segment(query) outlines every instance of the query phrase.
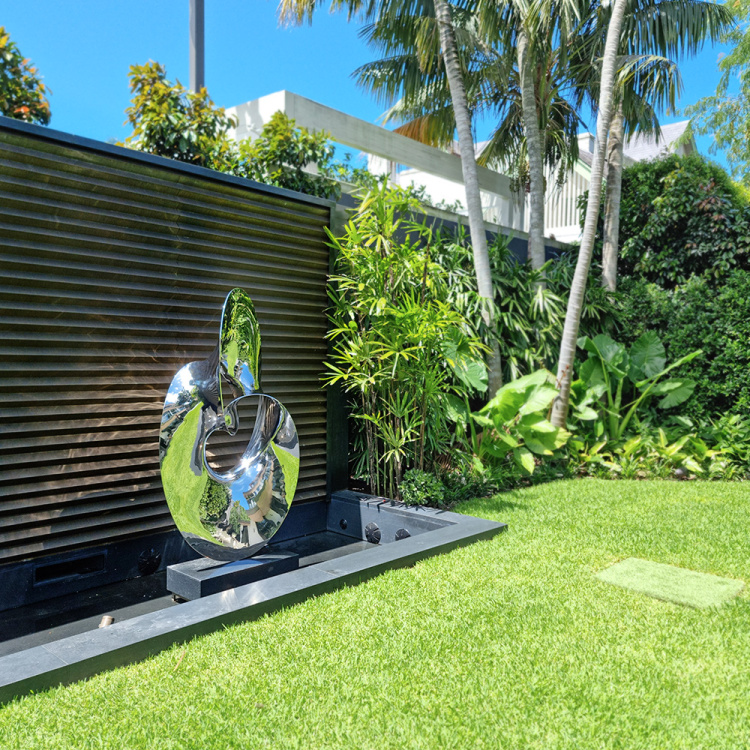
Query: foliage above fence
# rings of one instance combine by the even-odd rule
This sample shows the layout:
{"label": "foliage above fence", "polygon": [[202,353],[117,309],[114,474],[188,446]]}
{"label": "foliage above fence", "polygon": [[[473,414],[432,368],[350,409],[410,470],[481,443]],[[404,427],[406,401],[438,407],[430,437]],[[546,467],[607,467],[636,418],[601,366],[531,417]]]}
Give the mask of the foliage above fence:
{"label": "foliage above fence", "polygon": [[40,77],[36,68],[23,56],[5,28],[0,25],[0,114],[12,118],[44,125],[48,124],[51,116],[49,103],[47,99],[48,90]]}
{"label": "foliage above fence", "polygon": [[311,132],[304,128],[297,128],[294,120],[279,112],[274,114],[257,139],[237,142],[227,134],[237,123],[224,109],[215,105],[204,88],[197,92],[188,91],[178,81],[173,83],[167,79],[165,67],[152,61],[142,65],[131,65],[129,76],[133,100],[126,113],[134,131],[121,145],[279,187],[327,198],[337,198],[340,194],[340,187],[334,176],[332,164],[334,150],[325,132]]}

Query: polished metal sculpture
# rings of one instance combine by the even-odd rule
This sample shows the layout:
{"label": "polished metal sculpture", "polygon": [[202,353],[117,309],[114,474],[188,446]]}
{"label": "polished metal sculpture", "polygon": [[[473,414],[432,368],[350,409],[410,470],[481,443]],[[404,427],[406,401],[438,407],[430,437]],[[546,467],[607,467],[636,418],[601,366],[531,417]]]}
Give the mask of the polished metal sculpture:
{"label": "polished metal sculpture", "polygon": [[[176,373],[168,390],[162,415],[160,439],[160,460],[162,483],[169,508],[176,525],[190,545],[203,556],[224,561],[244,559],[259,551],[277,531],[287,514],[295,493],[299,470],[299,442],[294,422],[283,404],[260,389],[260,332],[252,301],[242,289],[234,289],[227,295],[222,312],[219,343],[209,359],[188,363]],[[235,436],[240,426],[239,406],[247,399],[257,399],[257,411],[253,431],[239,461],[228,471],[221,472],[212,467],[207,457],[207,445],[212,435],[219,430]],[[225,391],[231,392],[231,399],[225,400]]]}

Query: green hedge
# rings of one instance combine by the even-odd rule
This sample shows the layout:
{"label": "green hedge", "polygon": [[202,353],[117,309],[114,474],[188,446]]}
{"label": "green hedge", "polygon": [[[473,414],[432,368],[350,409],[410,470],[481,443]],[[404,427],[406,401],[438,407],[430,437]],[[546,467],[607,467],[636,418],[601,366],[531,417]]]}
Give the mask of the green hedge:
{"label": "green hedge", "polygon": [[697,348],[703,349],[704,355],[681,368],[680,375],[695,379],[699,385],[682,412],[698,417],[717,416],[724,413],[747,413],[750,408],[750,271],[735,269],[728,273],[719,287],[709,276],[692,277],[686,284],[673,290],[667,290],[641,279],[625,279],[621,285],[623,310],[621,314],[622,340],[633,341],[646,330],[656,330],[667,348],[668,361],[673,361]]}
{"label": "green hedge", "polygon": [[685,283],[694,275],[707,274],[720,281],[735,267],[749,267],[750,239],[750,206],[745,190],[734,183],[721,167],[697,155],[682,157],[674,155],[662,159],[636,164],[623,171],[620,235],[620,275],[641,277],[668,289]]}

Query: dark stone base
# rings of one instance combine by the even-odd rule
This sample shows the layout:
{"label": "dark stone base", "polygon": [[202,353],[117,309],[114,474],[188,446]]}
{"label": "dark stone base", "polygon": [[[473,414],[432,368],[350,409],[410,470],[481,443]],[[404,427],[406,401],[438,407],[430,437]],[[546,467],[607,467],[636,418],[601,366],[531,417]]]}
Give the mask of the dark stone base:
{"label": "dark stone base", "polygon": [[193,600],[280,574],[299,569],[299,555],[284,551],[261,553],[249,559],[226,563],[206,558],[202,558],[168,566],[166,584],[167,590],[186,600]]}

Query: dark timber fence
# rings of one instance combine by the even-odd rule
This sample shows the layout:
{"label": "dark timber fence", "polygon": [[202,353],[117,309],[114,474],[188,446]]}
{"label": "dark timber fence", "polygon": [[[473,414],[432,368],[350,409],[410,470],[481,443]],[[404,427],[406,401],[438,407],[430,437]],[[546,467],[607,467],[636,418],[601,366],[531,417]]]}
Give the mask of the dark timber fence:
{"label": "dark timber fence", "polygon": [[[326,350],[325,285],[330,260],[324,229],[331,217],[331,203],[170,161],[0,118],[0,541],[0,564],[20,561],[174,528],[160,486],[157,442],[164,395],[174,373],[186,362],[206,357],[216,344],[221,303],[231,287],[244,287],[255,301],[263,339],[262,382],[264,389],[282,400],[292,412],[300,434],[302,457],[297,503],[326,498],[326,396],[319,379]],[[237,450],[238,446],[224,443],[221,451]]]}
{"label": "dark timber fence", "polygon": [[[341,395],[321,389],[320,376],[326,351],[326,282],[331,260],[324,227],[340,228],[354,202],[348,197],[337,207],[330,202],[0,117],[0,610],[139,575],[187,553],[171,521],[159,478],[158,437],[164,394],[174,374],[185,363],[208,356],[216,344],[221,303],[235,285],[246,289],[255,301],[263,339],[262,385],[289,407],[301,436],[301,472],[295,502],[298,508],[295,534],[319,521],[319,501],[348,480],[346,418]],[[224,464],[243,447],[241,436],[216,444],[216,461]],[[510,247],[521,261],[526,255],[526,238],[514,237]],[[448,214],[428,219],[455,228]],[[559,253],[559,243],[551,241],[547,255]],[[487,227],[491,237],[503,228]]]}

